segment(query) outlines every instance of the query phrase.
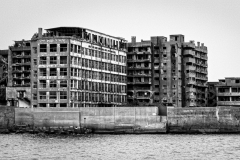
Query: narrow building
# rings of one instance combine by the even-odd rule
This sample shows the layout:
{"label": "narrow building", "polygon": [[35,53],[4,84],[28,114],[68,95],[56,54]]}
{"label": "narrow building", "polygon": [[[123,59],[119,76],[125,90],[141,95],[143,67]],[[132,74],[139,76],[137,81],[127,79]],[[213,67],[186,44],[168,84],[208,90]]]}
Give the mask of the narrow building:
{"label": "narrow building", "polygon": [[122,38],[112,36],[85,28],[75,27],[58,27],[56,28],[46,29],[46,33],[42,34],[42,30],[40,27],[37,34],[34,35],[31,41],[31,47],[32,71],[31,78],[32,82],[31,91],[32,95],[31,102],[32,107],[109,107],[120,106],[126,103],[126,41]]}
{"label": "narrow building", "polygon": [[127,62],[128,70],[128,83],[127,87],[128,93],[128,105],[160,105],[180,107],[195,107],[206,106],[207,102],[207,49],[203,43],[200,47],[200,42],[196,47],[194,41],[184,42],[184,35],[178,34],[180,35],[170,35],[170,41],[167,41],[167,37],[159,36],[151,37],[151,40],[143,40],[140,42],[136,42],[136,37],[132,37],[132,42],[128,44]]}
{"label": "narrow building", "polygon": [[30,107],[31,103],[30,104],[31,98],[31,46],[31,42],[28,40],[22,40],[20,41],[15,41],[14,45],[9,47],[8,54],[8,81],[6,91],[6,98],[9,106],[24,107]]}
{"label": "narrow building", "polygon": [[6,89],[8,77],[8,50],[0,50],[0,105],[6,105]]}
{"label": "narrow building", "polygon": [[216,84],[217,86],[218,82],[208,82],[208,102],[207,106],[210,107],[216,107],[217,105],[217,95]]}

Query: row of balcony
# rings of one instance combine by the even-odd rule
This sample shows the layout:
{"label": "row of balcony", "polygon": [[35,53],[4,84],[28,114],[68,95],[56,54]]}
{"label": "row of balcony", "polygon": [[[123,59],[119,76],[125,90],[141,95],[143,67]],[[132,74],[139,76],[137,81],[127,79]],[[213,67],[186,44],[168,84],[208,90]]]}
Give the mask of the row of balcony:
{"label": "row of balcony", "polygon": [[217,104],[219,106],[231,106],[240,105],[240,101],[218,101]]}
{"label": "row of balcony", "polygon": [[20,77],[15,76],[12,78],[17,79],[30,79],[30,76],[18,76]]}
{"label": "row of balcony", "polygon": [[136,74],[129,74],[126,76],[131,77],[151,77],[151,74],[141,74],[143,73],[139,74],[140,73]]}
{"label": "row of balcony", "polygon": [[11,57],[13,58],[30,58],[32,56],[29,54],[16,54]]}
{"label": "row of balcony", "polygon": [[24,62],[22,63],[13,63],[12,66],[16,66],[27,65],[31,65],[31,62]]}
{"label": "row of balcony", "polygon": [[27,51],[31,50],[31,47],[29,46],[23,46],[19,47],[11,47],[11,50],[14,51]]}
{"label": "row of balcony", "polygon": [[196,69],[196,72],[207,74],[208,73],[207,70],[203,69],[198,69],[200,68]]}
{"label": "row of balcony", "polygon": [[225,93],[218,92],[217,95],[220,96],[240,96],[240,92],[223,92]]}
{"label": "row of balcony", "polygon": [[151,59],[127,59],[127,62],[151,62]]}
{"label": "row of balcony", "polygon": [[203,63],[197,62],[195,64],[203,67],[207,67],[208,65]]}
{"label": "row of balcony", "polygon": [[142,52],[138,51],[134,51],[132,52],[128,52],[128,56],[130,54],[151,54],[151,52],[147,51],[140,51]]}
{"label": "row of balcony", "polygon": [[145,82],[141,81],[136,81],[132,82],[127,82],[127,84],[151,84],[151,81],[143,81]]}
{"label": "row of balcony", "polygon": [[134,69],[151,69],[151,66],[128,66],[128,69],[131,69],[129,70]]}
{"label": "row of balcony", "polygon": [[206,56],[195,55],[195,57],[198,57],[196,58],[207,60],[209,58]]}

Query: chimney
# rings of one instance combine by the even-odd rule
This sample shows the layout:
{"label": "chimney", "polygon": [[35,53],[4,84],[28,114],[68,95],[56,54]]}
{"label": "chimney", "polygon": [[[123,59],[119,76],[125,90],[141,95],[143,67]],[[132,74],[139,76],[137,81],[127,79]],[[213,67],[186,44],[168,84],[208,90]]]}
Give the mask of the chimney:
{"label": "chimney", "polygon": [[204,47],[204,43],[201,43],[201,46]]}
{"label": "chimney", "polygon": [[42,28],[38,28],[38,38],[42,38]]}
{"label": "chimney", "polygon": [[134,44],[136,44],[136,36],[132,36],[131,38],[131,42]]}
{"label": "chimney", "polygon": [[200,47],[200,42],[197,42],[197,46]]}

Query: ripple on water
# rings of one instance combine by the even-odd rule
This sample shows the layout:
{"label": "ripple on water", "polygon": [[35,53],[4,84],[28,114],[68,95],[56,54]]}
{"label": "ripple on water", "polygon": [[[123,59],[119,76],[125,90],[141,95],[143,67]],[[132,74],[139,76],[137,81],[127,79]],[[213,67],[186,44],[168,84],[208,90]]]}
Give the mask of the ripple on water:
{"label": "ripple on water", "polygon": [[240,140],[239,135],[151,135],[92,135],[91,137],[83,136],[53,136],[55,135],[47,136],[41,136],[26,134],[12,134],[8,135],[0,135],[0,148],[1,146],[0,155],[1,159],[55,159],[59,160],[64,159],[96,159],[100,160],[113,159],[240,159]]}

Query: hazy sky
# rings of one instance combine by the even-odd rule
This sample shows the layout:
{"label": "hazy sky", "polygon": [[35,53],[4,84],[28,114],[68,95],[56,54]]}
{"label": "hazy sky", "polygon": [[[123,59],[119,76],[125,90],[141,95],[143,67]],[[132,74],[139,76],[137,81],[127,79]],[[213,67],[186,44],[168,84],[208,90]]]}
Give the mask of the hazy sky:
{"label": "hazy sky", "polygon": [[138,42],[142,39],[149,40],[151,36],[165,36],[169,38],[169,34],[184,34],[186,41],[192,40],[203,43],[208,47],[208,72],[209,81],[216,81],[225,77],[240,77],[240,58],[239,53],[240,19],[240,0],[40,0],[2,0],[0,8],[0,49],[7,49],[9,45],[12,45],[14,40],[31,39],[32,35],[37,31],[39,27],[44,29],[62,26],[69,26],[84,27],[115,36],[122,37],[130,41],[131,36],[136,36]]}

